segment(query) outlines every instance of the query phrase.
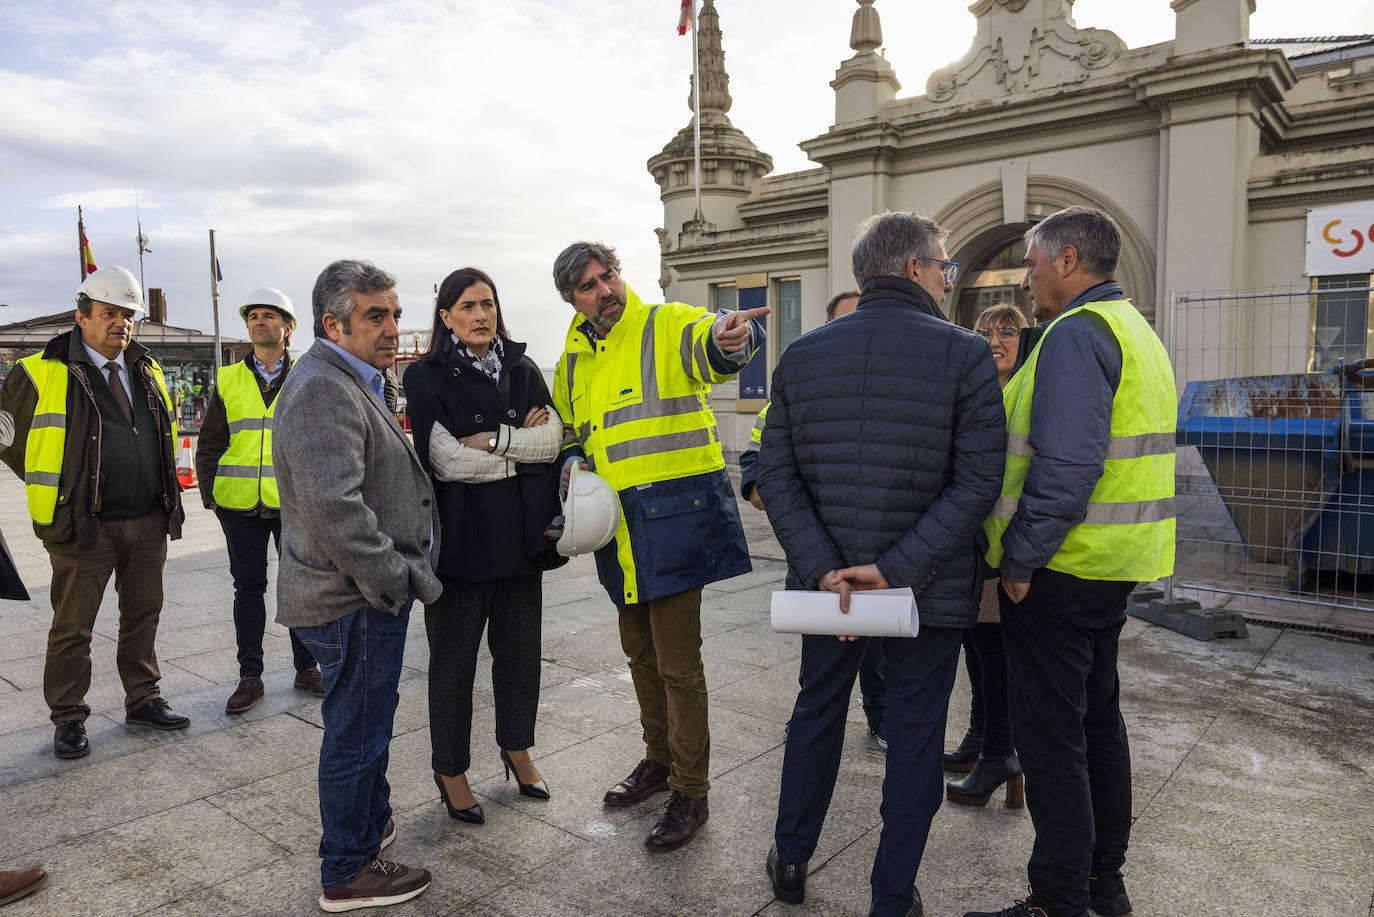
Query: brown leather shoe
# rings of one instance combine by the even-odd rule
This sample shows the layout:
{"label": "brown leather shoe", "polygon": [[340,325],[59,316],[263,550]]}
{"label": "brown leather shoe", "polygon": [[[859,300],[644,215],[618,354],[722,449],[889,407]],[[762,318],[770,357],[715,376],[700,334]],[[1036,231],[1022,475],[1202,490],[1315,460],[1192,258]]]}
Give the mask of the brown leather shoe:
{"label": "brown leather shoe", "polygon": [[0,871],[0,905],[4,905],[20,899],[36,891],[46,882],[47,874],[41,867],[22,870],[6,870]]}
{"label": "brown leather shoe", "polygon": [[668,789],[667,780],[671,769],[667,765],[645,758],[634,769],[630,775],[606,792],[604,796],[604,803],[609,806],[629,806],[641,802],[654,794]]}
{"label": "brown leather shoe", "polygon": [[260,678],[250,677],[241,678],[235,690],[231,695],[226,704],[226,713],[231,715],[245,712],[253,707],[264,694],[264,684]]}
{"label": "brown leather shoe", "polygon": [[670,851],[683,846],[693,838],[698,828],[707,821],[709,813],[707,797],[693,797],[674,790],[665,807],[665,812],[645,840],[645,845],[654,851]]}
{"label": "brown leather shoe", "polygon": [[325,693],[320,672],[316,667],[297,672],[294,682],[294,689],[305,691],[316,697],[323,698]]}

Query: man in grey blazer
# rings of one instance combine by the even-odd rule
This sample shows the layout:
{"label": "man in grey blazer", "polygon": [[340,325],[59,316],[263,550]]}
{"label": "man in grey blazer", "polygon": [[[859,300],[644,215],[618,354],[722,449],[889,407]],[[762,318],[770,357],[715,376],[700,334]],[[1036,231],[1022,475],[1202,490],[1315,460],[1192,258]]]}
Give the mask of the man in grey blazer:
{"label": "man in grey blazer", "polygon": [[295,364],[276,401],[271,450],[281,501],[282,541],[278,583],[278,622],[293,629],[320,664],[325,696],[322,705],[324,728],[318,778],[323,837],[320,845],[323,910],[333,912],[398,903],[419,895],[430,884],[430,872],[382,860],[379,852],[395,838],[386,772],[408,622],[412,603],[437,600],[442,588],[433,570],[439,531],[431,484],[410,443],[384,402],[382,369],[393,364],[401,312],[393,276],[364,261],[336,261],[319,274],[312,295],[315,343]]}

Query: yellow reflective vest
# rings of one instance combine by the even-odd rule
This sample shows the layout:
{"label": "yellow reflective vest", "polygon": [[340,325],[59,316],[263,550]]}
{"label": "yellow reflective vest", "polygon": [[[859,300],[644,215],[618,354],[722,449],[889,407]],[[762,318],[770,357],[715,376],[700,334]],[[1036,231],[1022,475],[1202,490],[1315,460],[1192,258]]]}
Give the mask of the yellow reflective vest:
{"label": "yellow reflective vest", "polygon": [[[554,378],[553,403],[564,422],[564,453],[579,446],[590,467],[616,490],[623,510],[614,543],[597,554],[602,580],[618,604],[645,601],[688,582],[711,582],[749,568],[747,554],[709,400],[710,385],[727,380],[734,373],[721,373],[711,366],[706,347],[717,315],[680,302],[647,305],[629,288],[623,315],[603,340],[590,340],[581,327],[585,318],[574,316]],[[650,562],[648,546],[641,540],[632,545],[630,521],[638,518],[682,520],[680,529],[672,524],[655,528],[655,545],[677,532],[686,538],[672,547],[682,555],[681,564]],[[723,512],[735,520],[716,526],[715,546],[693,545],[699,522],[691,517]],[[712,481],[688,485],[680,494],[662,484],[718,471],[724,486]],[[603,568],[603,555],[613,547],[618,574]],[[723,560],[726,548],[733,550],[736,530],[740,559]],[[676,567],[671,574],[657,575],[670,566]],[[635,563],[638,550],[644,569]]]}
{"label": "yellow reflective vest", "polygon": [[[37,391],[37,401],[25,446],[24,475],[28,512],[36,525],[51,525],[60,499],[61,474],[66,448],[67,420],[67,400],[70,371],[68,363],[55,359],[45,359],[40,351],[18,361]],[[169,416],[174,418],[174,411],[161,367],[151,358],[147,364]],[[173,418],[171,441],[175,442],[176,432]]]}
{"label": "yellow reflective vest", "polygon": [[272,424],[276,400],[266,406],[254,369],[241,361],[219,369],[217,377],[217,391],[224,404],[229,435],[228,447],[219,459],[213,486],[213,497],[216,505],[232,510],[251,510],[261,505],[278,510],[280,503],[271,452]]}
{"label": "yellow reflective vest", "polygon": [[1045,339],[1064,318],[1084,311],[1100,316],[1113,331],[1122,352],[1122,375],[1113,400],[1109,440],[1103,473],[1092,492],[1084,520],[1071,528],[1047,567],[1087,580],[1151,581],[1173,573],[1175,540],[1174,491],[1176,392],[1170,360],[1154,331],[1130,302],[1124,300],[1088,303],[1063,313],[1050,323],[1026,361],[1003,389],[1008,428],[1008,450],[1001,496],[983,527],[989,541],[987,560],[995,569],[1003,555],[1002,538],[1015,513],[1035,450],[1029,441],[1031,411],[1038,360]]}

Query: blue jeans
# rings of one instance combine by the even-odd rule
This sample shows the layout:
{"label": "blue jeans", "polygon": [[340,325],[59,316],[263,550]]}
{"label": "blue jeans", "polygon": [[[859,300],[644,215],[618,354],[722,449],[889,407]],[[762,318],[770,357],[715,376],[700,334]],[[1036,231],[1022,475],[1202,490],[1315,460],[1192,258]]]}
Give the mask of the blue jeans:
{"label": "blue jeans", "polygon": [[412,594],[395,617],[366,606],[324,625],[294,629],[320,666],[325,695],[322,705],[324,729],[318,772],[319,799],[323,832],[320,846],[322,887],[327,890],[345,886],[377,853],[386,823],[392,815],[386,773],[410,610],[415,598]]}
{"label": "blue jeans", "polygon": [[[905,914],[913,901],[912,890],[931,823],[945,796],[942,757],[948,701],[953,685],[963,630],[923,627],[916,638],[884,638],[887,699],[886,724],[888,747],[881,810],[883,826],[871,876],[873,911],[881,917]],[[775,839],[780,860],[791,865],[807,862],[813,855],[833,792],[841,758],[850,694],[869,638],[844,643],[834,637],[806,635],[802,639],[802,687],[794,707],[783,763]]]}

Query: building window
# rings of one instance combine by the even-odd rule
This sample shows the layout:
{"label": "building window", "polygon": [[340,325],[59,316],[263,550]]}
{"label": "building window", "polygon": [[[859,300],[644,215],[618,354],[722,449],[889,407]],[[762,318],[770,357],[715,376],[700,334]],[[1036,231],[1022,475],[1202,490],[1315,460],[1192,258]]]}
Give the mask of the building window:
{"label": "building window", "polygon": [[1324,372],[1342,360],[1348,363],[1365,358],[1370,351],[1371,286],[1374,276],[1365,274],[1318,276],[1312,279],[1312,307],[1310,332],[1311,350],[1311,372]]}
{"label": "building window", "polygon": [[734,283],[725,284],[713,284],[711,290],[711,311],[719,312],[725,310],[732,311],[738,309],[738,291]]}
{"label": "building window", "polygon": [[776,341],[776,354],[780,355],[794,339],[800,336],[802,327],[801,292],[801,282],[799,278],[777,279],[775,286],[776,318],[773,335]]}

